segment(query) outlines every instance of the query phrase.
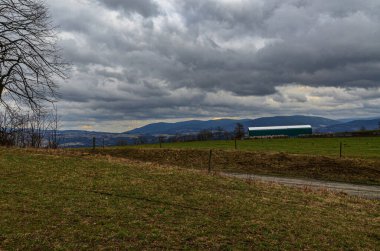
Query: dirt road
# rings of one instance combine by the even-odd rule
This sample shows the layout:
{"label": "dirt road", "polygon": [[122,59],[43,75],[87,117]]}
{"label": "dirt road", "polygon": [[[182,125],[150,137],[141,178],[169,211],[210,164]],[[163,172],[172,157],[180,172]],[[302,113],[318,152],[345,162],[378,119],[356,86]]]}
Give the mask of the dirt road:
{"label": "dirt road", "polygon": [[298,187],[306,187],[314,189],[325,189],[338,192],[343,192],[350,195],[358,196],[367,198],[380,200],[380,186],[373,186],[359,185],[347,183],[333,182],[314,180],[304,179],[288,178],[269,176],[257,175],[247,174],[225,173],[221,173],[222,176],[239,178],[240,179],[248,179],[261,181],[268,182],[272,182],[289,186]]}

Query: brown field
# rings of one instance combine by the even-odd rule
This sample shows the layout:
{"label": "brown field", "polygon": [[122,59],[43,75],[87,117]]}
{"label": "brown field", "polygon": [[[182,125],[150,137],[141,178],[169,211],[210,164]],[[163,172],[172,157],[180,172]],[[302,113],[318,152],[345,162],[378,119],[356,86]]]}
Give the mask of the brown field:
{"label": "brown field", "polygon": [[[211,167],[213,171],[219,171],[256,174],[306,178],[353,183],[373,185],[380,185],[380,163],[378,160],[343,158],[337,158],[324,156],[308,155],[302,155],[279,153],[261,153],[249,151],[217,150],[212,150]],[[209,169],[209,157],[210,151],[202,149],[164,149],[132,148],[116,149],[118,148],[98,149],[94,153],[138,160],[152,162],[164,165],[173,165],[181,167],[199,169]]]}

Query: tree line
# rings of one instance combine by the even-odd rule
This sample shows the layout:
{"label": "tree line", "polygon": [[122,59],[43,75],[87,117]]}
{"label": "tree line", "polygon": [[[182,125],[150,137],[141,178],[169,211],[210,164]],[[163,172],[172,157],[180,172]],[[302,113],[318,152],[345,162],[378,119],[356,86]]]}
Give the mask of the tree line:
{"label": "tree line", "polygon": [[234,131],[230,132],[221,127],[217,127],[213,129],[203,129],[198,132],[199,133],[194,134],[182,135],[178,134],[174,136],[169,137],[167,140],[168,142],[195,141],[221,140],[231,140],[236,139],[240,140],[244,138],[246,136],[246,132],[244,127],[241,123],[237,123],[235,126]]}
{"label": "tree line", "polygon": [[8,109],[0,111],[0,145],[9,147],[16,146],[14,147],[50,148],[57,149],[62,140],[58,132],[59,126],[59,119],[56,107],[54,110],[50,111],[43,110],[24,112],[26,113],[20,113],[20,111],[13,111]]}
{"label": "tree line", "polygon": [[200,130],[198,133],[194,133],[182,134],[178,133],[174,135],[166,136],[155,136],[141,135],[134,138],[129,142],[126,140],[121,140],[116,143],[120,146],[130,144],[135,145],[150,144],[165,143],[186,142],[197,141],[220,140],[233,140],[235,139],[240,140],[246,137],[246,129],[243,124],[237,123],[233,131],[228,131],[221,127],[205,129]]}

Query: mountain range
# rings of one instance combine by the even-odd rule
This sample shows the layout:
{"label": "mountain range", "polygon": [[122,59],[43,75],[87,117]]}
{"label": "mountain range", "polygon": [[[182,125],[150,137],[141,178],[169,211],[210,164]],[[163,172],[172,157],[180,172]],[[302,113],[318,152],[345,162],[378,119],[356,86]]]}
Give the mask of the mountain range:
{"label": "mountain range", "polygon": [[237,123],[241,123],[247,131],[247,127],[262,126],[300,125],[312,125],[314,133],[325,133],[348,132],[363,130],[363,129],[370,130],[379,129],[380,118],[376,119],[344,120],[335,120],[322,117],[295,115],[297,116],[284,116],[266,117],[254,119],[224,119],[204,121],[194,120],[172,123],[154,123],[122,133],[95,132],[70,130],[71,131],[59,131],[62,138],[62,145],[68,147],[76,147],[91,146],[93,137],[97,138],[97,145],[101,147],[104,138],[105,146],[110,146],[120,144],[130,144],[136,142],[139,136],[143,136],[147,140],[155,140],[155,137],[162,135],[169,136],[179,134],[193,134],[206,129],[212,130],[221,129],[229,132],[233,131]]}
{"label": "mountain range", "polygon": [[334,124],[327,127],[318,128],[317,131],[323,133],[345,132],[350,132],[362,130],[375,130],[380,128],[380,118],[376,119],[364,120],[356,120],[343,123]]}
{"label": "mountain range", "polygon": [[227,119],[212,120],[206,121],[195,120],[173,123],[157,123],[151,124],[126,132],[129,134],[152,135],[164,135],[187,134],[196,133],[200,131],[200,130],[221,128],[229,132],[233,131],[237,123],[241,123],[245,128],[257,126],[270,126],[293,125],[311,125],[314,129],[327,128],[334,125],[342,123],[341,121],[329,119],[321,117],[309,116],[302,116],[298,115],[296,116],[284,116],[266,117],[255,119],[243,119],[239,120]]}

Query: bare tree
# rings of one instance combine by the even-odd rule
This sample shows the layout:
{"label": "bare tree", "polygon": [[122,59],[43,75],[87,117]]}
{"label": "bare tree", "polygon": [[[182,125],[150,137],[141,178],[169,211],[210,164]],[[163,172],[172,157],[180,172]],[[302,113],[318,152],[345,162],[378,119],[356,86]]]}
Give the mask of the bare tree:
{"label": "bare tree", "polygon": [[16,109],[11,110],[9,109],[0,109],[0,145],[5,146],[31,147],[38,148],[44,147],[53,148],[58,148],[60,141],[62,140],[59,136],[58,130],[59,126],[59,120],[56,107],[54,110],[44,110],[40,109],[33,112],[29,111],[23,114],[22,110]]}
{"label": "bare tree", "polygon": [[38,148],[42,147],[44,142],[43,141],[46,136],[49,126],[48,113],[45,111],[40,110],[28,115],[28,117],[29,125],[27,129],[29,133],[29,146],[31,147]]}
{"label": "bare tree", "polygon": [[60,120],[58,116],[58,110],[56,106],[54,104],[53,108],[54,108],[50,116],[49,125],[48,145],[48,148],[57,149],[62,140],[59,136],[58,130],[60,126]]}
{"label": "bare tree", "polygon": [[239,123],[238,122],[235,126],[234,132],[235,136],[236,139],[240,139],[244,138],[245,134],[244,128],[243,124]]}
{"label": "bare tree", "polygon": [[140,145],[148,143],[147,142],[147,140],[145,136],[143,135],[139,135],[136,140],[137,140],[137,145]]}
{"label": "bare tree", "polygon": [[19,144],[23,139],[22,135],[24,131],[22,130],[25,126],[25,122],[24,117],[17,112],[17,110],[4,109],[0,109],[0,145],[5,146],[14,146]]}
{"label": "bare tree", "polygon": [[59,78],[66,78],[66,71],[68,66],[61,58],[59,49],[57,47],[57,37],[49,15],[48,10],[43,1],[39,0],[0,0],[0,100],[5,106],[10,102],[14,102],[19,105],[25,104],[34,110],[39,109],[45,101],[53,102],[57,95],[57,89],[56,80]]}
{"label": "bare tree", "polygon": [[213,137],[218,140],[225,139],[225,135],[226,131],[225,129],[219,126],[217,127],[216,127],[213,133]]}
{"label": "bare tree", "polygon": [[4,146],[8,146],[13,145],[13,143],[11,137],[11,133],[9,132],[13,131],[12,119],[10,117],[6,112],[1,112],[0,117],[0,145]]}
{"label": "bare tree", "polygon": [[201,129],[203,130],[199,131],[198,136],[198,140],[203,141],[211,140],[213,136],[213,134],[211,130],[207,129]]}
{"label": "bare tree", "polygon": [[162,135],[161,135],[159,136],[158,137],[158,143],[160,143],[160,144],[165,142],[165,139],[166,137]]}

